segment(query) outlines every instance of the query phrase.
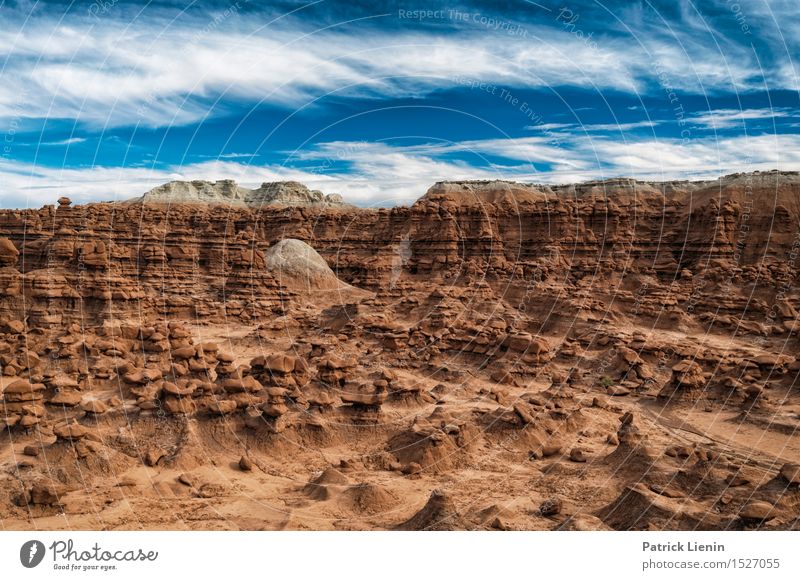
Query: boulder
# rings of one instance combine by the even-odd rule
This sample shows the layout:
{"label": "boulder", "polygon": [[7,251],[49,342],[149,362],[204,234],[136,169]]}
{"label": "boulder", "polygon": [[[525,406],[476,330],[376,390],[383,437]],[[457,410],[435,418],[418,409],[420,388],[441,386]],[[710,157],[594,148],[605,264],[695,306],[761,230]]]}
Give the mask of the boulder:
{"label": "boulder", "polygon": [[570,461],[578,463],[583,463],[587,461],[587,457],[583,450],[577,448],[573,448],[570,452],[569,457]]}
{"label": "boulder", "polygon": [[292,373],[295,369],[297,357],[281,354],[273,354],[266,357],[263,367],[271,372],[284,373]]}
{"label": "boulder", "polygon": [[85,427],[76,423],[70,424],[62,424],[54,427],[53,432],[56,437],[61,440],[72,441],[76,441],[84,438],[89,434],[89,430]]}
{"label": "boulder", "polygon": [[234,412],[237,408],[237,402],[230,400],[220,400],[212,402],[208,405],[208,409],[210,413],[220,415],[226,415]]}
{"label": "boulder", "polygon": [[190,359],[196,356],[196,349],[190,345],[185,347],[177,348],[171,350],[170,353],[173,359],[178,360],[185,360]]}
{"label": "boulder", "polygon": [[26,445],[23,450],[23,454],[28,456],[35,457],[41,454],[41,447],[32,445]]}
{"label": "boulder", "polygon": [[557,498],[549,498],[542,502],[539,507],[539,511],[542,516],[546,517],[550,517],[558,514],[561,512],[563,504],[561,499]]}
{"label": "boulder", "polygon": [[144,461],[147,466],[153,467],[157,466],[159,462],[162,458],[166,456],[166,452],[162,449],[157,447],[153,447],[148,449],[144,457]]}
{"label": "boulder", "polygon": [[250,376],[241,379],[231,378],[222,380],[219,384],[223,391],[230,393],[255,392],[260,391],[264,387],[256,379]]}
{"label": "boulder", "polygon": [[800,485],[800,464],[788,463],[783,465],[780,471],[780,476],[784,479],[791,485]]}
{"label": "boulder", "polygon": [[83,395],[78,391],[70,390],[67,390],[56,393],[46,404],[56,405],[60,405],[72,407],[77,406],[81,402]]}
{"label": "boulder", "polygon": [[777,508],[768,502],[760,501],[750,501],[739,511],[739,516],[746,524],[759,524],[774,518],[778,515]]}
{"label": "boulder", "polygon": [[188,383],[183,386],[179,386],[174,383],[167,381],[165,381],[162,386],[162,392],[166,394],[178,397],[185,397],[190,396],[197,390],[197,384],[192,382]]}
{"label": "boulder", "polygon": [[17,396],[38,393],[46,389],[45,385],[40,383],[31,383],[26,380],[16,380],[9,384],[3,392],[4,397],[9,398],[9,396]]}
{"label": "boulder", "polygon": [[106,413],[109,409],[107,404],[100,400],[96,399],[84,401],[80,406],[85,413],[92,415],[98,415]]}
{"label": "boulder", "polygon": [[60,504],[59,490],[55,485],[49,484],[41,484],[34,484],[30,489],[28,493],[30,499],[30,503],[36,505],[54,506]]}

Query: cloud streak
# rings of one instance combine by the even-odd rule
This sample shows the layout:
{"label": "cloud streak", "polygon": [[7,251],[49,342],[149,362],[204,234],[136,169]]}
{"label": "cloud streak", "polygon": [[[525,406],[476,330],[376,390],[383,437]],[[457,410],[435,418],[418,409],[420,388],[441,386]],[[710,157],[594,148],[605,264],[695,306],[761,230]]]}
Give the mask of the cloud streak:
{"label": "cloud streak", "polygon": [[[376,30],[368,18],[362,29],[342,23],[319,27],[288,17],[265,27],[248,24],[248,17],[235,14],[197,36],[211,17],[162,18],[146,12],[136,20],[114,19],[111,14],[98,21],[68,15],[61,21],[36,16],[22,21],[8,20],[8,32],[0,42],[0,56],[4,61],[0,91],[0,117],[67,118],[98,129],[131,124],[152,127],[185,124],[225,114],[230,101],[249,106],[268,104],[294,109],[332,92],[340,96],[402,97],[457,86],[456,77],[467,75],[483,81],[515,87],[579,87],[595,91],[612,90],[642,93],[657,91],[665,79],[677,90],[698,95],[710,91],[744,91],[762,89],[765,83],[775,88],[792,88],[798,84],[787,69],[762,70],[747,44],[719,40],[708,29],[702,34],[684,26],[665,29],[652,19],[629,16],[614,34],[596,34],[589,44],[553,15],[525,26],[531,32],[524,40],[495,35],[483,28],[463,28],[455,33],[430,28],[422,30],[402,21],[392,28]],[[375,20],[397,19],[395,13]]]}
{"label": "cloud streak", "polygon": [[693,116],[691,121],[695,124],[711,130],[717,130],[746,127],[747,121],[762,121],[775,120],[799,116],[797,112],[794,112],[788,109],[772,108],[763,108],[761,109],[746,109],[742,110],[730,109],[720,109]]}
{"label": "cloud streak", "polygon": [[66,146],[84,143],[86,140],[85,138],[73,137],[75,138],[70,138],[57,141],[47,142],[42,143],[43,146]]}

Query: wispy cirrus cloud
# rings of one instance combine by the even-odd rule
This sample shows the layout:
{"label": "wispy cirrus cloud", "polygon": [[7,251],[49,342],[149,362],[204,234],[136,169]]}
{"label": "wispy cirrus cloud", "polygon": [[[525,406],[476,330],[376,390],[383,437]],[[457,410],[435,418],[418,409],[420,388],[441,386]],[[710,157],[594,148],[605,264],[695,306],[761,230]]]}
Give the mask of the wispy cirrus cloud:
{"label": "wispy cirrus cloud", "polygon": [[663,121],[648,120],[646,121],[611,123],[559,124],[553,124],[531,125],[525,127],[526,130],[553,131],[575,131],[598,132],[621,132],[644,128],[651,128],[661,123]]}
{"label": "wispy cirrus cloud", "polygon": [[56,141],[44,142],[40,145],[47,146],[66,146],[84,143],[87,139],[80,137],[74,137]]}
{"label": "wispy cirrus cloud", "polygon": [[[659,91],[664,83],[688,93],[755,90],[768,83],[775,88],[789,88],[797,83],[775,68],[763,70],[748,44],[717,39],[714,34],[694,35],[684,22],[674,28],[665,28],[654,15],[633,14],[609,23],[608,33],[598,32],[590,44],[552,14],[527,24],[525,39],[503,37],[503,42],[484,28],[420,29],[390,13],[365,19],[363,31],[350,24],[319,26],[290,17],[259,26],[237,13],[198,37],[204,19],[197,17],[166,18],[144,12],[134,20],[115,19],[112,11],[100,21],[68,14],[60,21],[38,15],[24,20],[7,19],[8,31],[0,42],[0,56],[4,61],[0,91],[0,117],[69,118],[97,128],[136,124],[150,127],[190,123],[227,113],[231,102],[254,106],[266,103],[291,108],[302,107],[323,95],[387,97],[409,96],[457,85],[456,77],[467,75],[488,82],[520,87],[582,87],[588,90],[613,90],[640,93]],[[381,30],[373,25],[391,18],[395,25]]]}
{"label": "wispy cirrus cloud", "polygon": [[721,109],[713,110],[703,113],[694,115],[690,118],[692,123],[711,130],[717,130],[746,127],[747,123],[751,121],[768,120],[775,120],[794,117],[800,117],[800,111],[795,111],[785,108],[763,108],[759,109],[745,109],[741,110],[731,109]]}

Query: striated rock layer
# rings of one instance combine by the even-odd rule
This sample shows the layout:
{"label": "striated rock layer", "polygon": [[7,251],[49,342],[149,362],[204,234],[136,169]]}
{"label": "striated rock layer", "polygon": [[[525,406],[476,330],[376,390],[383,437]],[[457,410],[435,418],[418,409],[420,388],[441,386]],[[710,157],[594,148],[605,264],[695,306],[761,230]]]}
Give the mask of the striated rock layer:
{"label": "striated rock layer", "polygon": [[[565,286],[577,297],[586,281],[606,280],[603,290],[614,289],[615,299],[635,305],[642,311],[684,311],[687,304],[693,313],[735,314],[744,311],[781,323],[795,307],[782,287],[792,283],[800,178],[795,174],[773,172],[729,176],[714,182],[647,183],[623,180],[554,187],[497,182],[437,183],[412,208],[372,209],[285,206],[235,207],[215,205],[137,205],[105,203],[34,210],[7,210],[0,213],[2,280],[3,309],[11,314],[23,293],[32,299],[26,302],[37,316],[102,313],[161,309],[166,314],[196,310],[208,314],[223,302],[245,318],[266,313],[280,290],[263,264],[266,248],[287,237],[302,240],[317,250],[344,281],[368,289],[417,278],[497,282],[524,300],[534,286]],[[747,302],[754,286],[765,288],[755,301]]]}
{"label": "striated rock layer", "polygon": [[134,202],[73,205],[65,198],[39,210],[0,210],[0,515],[6,528],[104,527],[275,529],[796,529],[800,520],[798,420],[797,254],[800,247],[800,174],[768,172],[732,175],[714,181],[654,183],[622,179],[562,186],[473,181],[437,183],[411,207],[359,210],[290,182],[246,190],[231,182],[182,182],[160,187]]}
{"label": "striated rock layer", "polygon": [[154,188],[140,197],[126,202],[133,204],[209,204],[239,207],[261,207],[265,205],[278,206],[347,206],[339,194],[324,194],[317,190],[311,190],[301,183],[291,181],[281,182],[266,182],[256,189],[251,190],[240,186],[233,180],[222,180],[214,182],[197,180],[193,181],[173,181]]}

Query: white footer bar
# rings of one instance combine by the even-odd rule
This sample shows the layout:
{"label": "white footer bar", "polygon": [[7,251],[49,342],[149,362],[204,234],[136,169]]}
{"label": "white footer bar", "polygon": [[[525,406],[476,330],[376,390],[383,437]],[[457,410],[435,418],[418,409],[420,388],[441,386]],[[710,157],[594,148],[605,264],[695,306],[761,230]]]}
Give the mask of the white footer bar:
{"label": "white footer bar", "polygon": [[256,572],[258,578],[308,578],[319,575],[327,580],[448,578],[536,578],[549,573],[565,577],[589,573],[591,578],[665,578],[677,575],[708,578],[800,578],[800,533],[796,532],[298,532],[0,532],[0,569],[4,578],[95,577],[138,580],[196,573],[202,578],[228,579],[236,574]]}

